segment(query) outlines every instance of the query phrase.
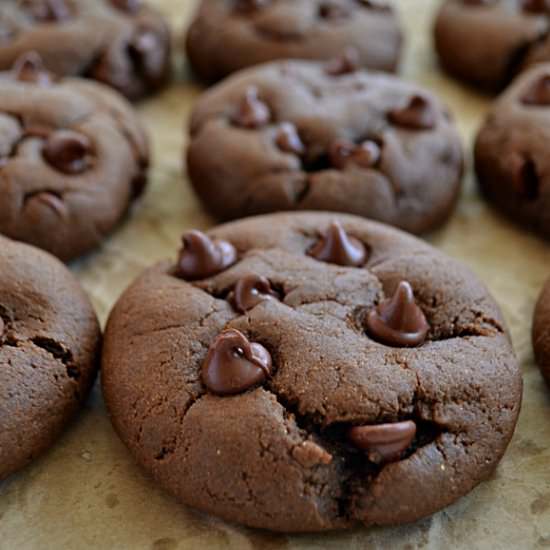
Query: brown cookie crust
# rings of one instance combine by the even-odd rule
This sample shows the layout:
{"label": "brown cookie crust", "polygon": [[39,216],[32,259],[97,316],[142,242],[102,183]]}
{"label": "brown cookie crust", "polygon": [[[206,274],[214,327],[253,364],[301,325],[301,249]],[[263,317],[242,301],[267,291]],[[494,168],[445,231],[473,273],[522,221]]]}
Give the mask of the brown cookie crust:
{"label": "brown cookie crust", "polygon": [[0,480],[5,478],[24,466],[51,446],[66,425],[81,407],[91,388],[99,365],[100,341],[99,325],[91,304],[73,275],[56,259],[38,249],[0,237],[0,259],[2,266],[0,273],[0,369]]}
{"label": "brown cookie crust", "polygon": [[[170,35],[167,23],[156,10],[139,1],[113,0],[3,0],[0,4],[0,70],[8,70],[19,56],[30,51],[38,51],[48,68],[59,75],[88,77],[98,80],[113,87],[130,99],[136,100],[156,90],[166,82],[170,68]],[[55,4],[60,7],[48,11],[48,4]]]}
{"label": "brown cookie crust", "polygon": [[520,75],[506,91],[493,105],[476,139],[474,155],[476,172],[481,190],[487,200],[510,218],[526,228],[534,230],[546,238],[550,238],[550,161],[548,155],[548,142],[550,138],[550,104],[533,104],[530,98],[534,88],[550,76],[550,64],[546,63],[531,69]]}
{"label": "brown cookie crust", "polygon": [[[97,247],[122,219],[131,203],[144,189],[149,161],[149,149],[145,133],[130,105],[120,96],[105,86],[81,79],[63,78],[45,83],[20,81],[14,71],[0,73],[0,213],[0,234],[44,248],[66,262]],[[88,144],[86,165],[72,169],[63,166],[63,147],[51,142],[66,135],[67,130]],[[51,157],[57,155],[59,162]]]}
{"label": "brown cookie crust", "polygon": [[249,9],[239,8],[239,0],[203,0],[186,35],[186,51],[193,70],[205,81],[216,81],[233,72],[255,65],[279,59],[295,59],[328,60],[343,53],[352,46],[357,53],[359,66],[394,73],[399,63],[402,43],[402,35],[397,15],[389,2],[374,2],[354,0],[287,0],[249,1],[259,7]]}
{"label": "brown cookie crust", "polygon": [[[173,276],[174,263],[166,261],[146,271],[123,295],[112,312],[106,330],[102,375],[104,395],[116,430],[137,460],[160,484],[188,505],[246,525],[281,531],[316,531],[348,527],[357,523],[384,525],[413,521],[450,504],[491,474],[509,443],[519,412],[522,388],[520,370],[498,307],[482,284],[466,268],[418,240],[390,228],[351,216],[336,215],[346,231],[366,245],[370,254],[365,268],[343,267],[315,260],[306,253],[336,216],[322,212],[264,216],[220,226],[208,234],[231,242],[239,252],[239,262],[215,277],[189,283]],[[218,397],[206,391],[201,380],[201,366],[213,341],[225,329],[237,329],[270,351],[274,373],[263,385],[232,397]],[[393,348],[377,343],[364,333],[363,317],[395,290],[401,279],[409,280],[431,327],[425,344],[417,348]],[[349,426],[398,422],[407,419],[415,422],[419,430],[411,448],[401,460],[380,467],[372,463],[344,436]],[[280,298],[262,301],[243,315],[232,308],[230,296],[235,283],[250,272],[266,277]]]}
{"label": "brown cookie crust", "polygon": [[533,344],[537,362],[546,381],[550,386],[550,281],[548,281],[542,291],[536,307],[534,315],[533,334]]}
{"label": "brown cookie crust", "polygon": [[[208,210],[222,220],[283,210],[325,210],[345,212],[389,223],[414,233],[428,232],[442,225],[453,211],[460,189],[463,161],[461,141],[455,126],[441,102],[426,90],[392,76],[356,71],[340,75],[328,74],[326,64],[284,60],[239,72],[204,94],[196,104],[190,123],[191,138],[187,154],[188,173],[194,188]],[[375,151],[357,149],[358,158],[340,160],[331,158],[341,141],[357,148],[367,142]],[[420,102],[426,114],[416,113],[420,127],[411,127],[412,122],[398,114],[415,101]],[[261,122],[262,111],[240,112],[243,103],[253,92],[252,109],[259,102],[267,107],[269,119]],[[281,131],[292,127],[304,147],[301,151],[288,135],[281,143]],[[244,127],[254,122],[254,115],[258,121],[257,127]]]}

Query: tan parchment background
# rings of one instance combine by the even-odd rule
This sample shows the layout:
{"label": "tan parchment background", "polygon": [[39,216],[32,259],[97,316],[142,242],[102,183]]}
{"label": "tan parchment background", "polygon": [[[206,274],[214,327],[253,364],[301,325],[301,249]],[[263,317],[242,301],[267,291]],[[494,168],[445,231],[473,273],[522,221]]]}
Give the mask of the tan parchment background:
{"label": "tan parchment background", "polygon": [[[550,548],[550,397],[534,365],[530,341],[531,318],[534,301],[544,280],[550,273],[550,245],[523,233],[490,211],[477,197],[470,169],[459,207],[449,226],[430,239],[435,245],[467,263],[486,282],[504,309],[525,374],[524,406],[516,435],[506,456],[493,478],[456,504],[431,518],[410,526],[308,536],[273,535],[232,526],[180,506],[154,486],[134,464],[110,427],[97,386],[84,413],[50,452],[21,473],[0,486],[0,549],[81,549],[96,548],[172,550],[232,548],[237,549],[328,549],[501,548]],[[155,158],[150,191],[121,230],[96,254],[72,267],[91,296],[103,322],[120,292],[147,264],[174,253],[183,229],[191,227],[207,228],[213,222],[203,214],[181,173],[184,122],[200,90],[180,67],[178,82],[155,99],[140,105],[140,116],[152,134]],[[490,102],[444,77],[437,68],[431,47],[430,24],[438,0],[397,0],[408,33],[405,75],[439,91],[455,111],[467,148]],[[194,0],[149,0],[163,10],[179,33],[192,11]]]}

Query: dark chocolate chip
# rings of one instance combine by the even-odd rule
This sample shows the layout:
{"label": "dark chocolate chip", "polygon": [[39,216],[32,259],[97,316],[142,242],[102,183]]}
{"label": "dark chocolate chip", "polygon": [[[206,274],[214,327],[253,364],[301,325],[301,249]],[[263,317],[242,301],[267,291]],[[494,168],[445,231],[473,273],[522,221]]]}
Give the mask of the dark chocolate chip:
{"label": "dark chocolate chip", "polygon": [[62,198],[58,195],[52,192],[46,191],[41,191],[33,194],[25,200],[26,207],[33,205],[39,205],[44,206],[52,210],[55,214],[61,218],[65,218],[68,212],[65,204]]}
{"label": "dark chocolate chip", "polygon": [[53,80],[53,75],[45,69],[42,59],[38,53],[33,51],[30,51],[20,56],[15,62],[12,71],[12,73],[15,79],[21,82],[35,83],[41,86],[47,86],[51,84]]}
{"label": "dark chocolate chip", "polygon": [[269,123],[271,116],[268,106],[258,98],[258,89],[255,87],[250,87],[247,90],[239,105],[237,113],[233,121],[240,126],[245,128],[254,129],[264,126]]}
{"label": "dark chocolate chip", "polygon": [[412,421],[401,422],[376,425],[358,426],[350,428],[348,432],[348,437],[354,446],[366,452],[370,461],[377,464],[386,463],[398,460],[402,455],[410,446],[413,441],[417,431],[416,424]]}
{"label": "dark chocolate chip", "polygon": [[117,9],[124,12],[132,14],[137,13],[141,8],[143,4],[143,0],[110,0],[111,4]]}
{"label": "dark chocolate chip", "polygon": [[351,266],[358,267],[364,265],[367,259],[367,250],[363,243],[357,239],[348,235],[339,222],[333,222],[328,229],[310,249],[307,254],[320,261],[337,264],[343,266]]}
{"label": "dark chocolate chip", "polygon": [[392,347],[412,347],[421,345],[425,341],[430,327],[422,310],[416,303],[413,290],[409,282],[401,281],[398,286],[393,296],[382,303],[376,308],[370,311],[366,319],[366,331],[375,340]]}
{"label": "dark chocolate chip", "polygon": [[2,318],[0,316],[0,342],[4,334],[5,330],[5,324]]}
{"label": "dark chocolate chip", "polygon": [[428,130],[434,128],[436,121],[435,113],[430,101],[420,95],[414,95],[405,107],[395,109],[391,111],[388,116],[389,120],[395,125],[417,130]]}
{"label": "dark chocolate chip", "polygon": [[527,92],[522,96],[522,103],[533,106],[546,106],[550,105],[550,75],[544,75],[538,78],[531,86]]}
{"label": "dark chocolate chip", "polygon": [[165,78],[165,50],[162,44],[162,40],[154,30],[140,26],[134,33],[128,44],[128,55],[132,61],[134,72],[142,76],[154,87],[159,86]]}
{"label": "dark chocolate chip", "polygon": [[180,252],[176,268],[176,275],[186,280],[195,280],[202,279],[213,276],[223,271],[235,263],[237,259],[237,253],[235,247],[230,243],[223,240],[216,240],[212,239],[205,234],[197,230],[193,230],[185,234],[182,239],[183,245]]}
{"label": "dark chocolate chip", "polygon": [[517,194],[523,199],[533,201],[538,199],[540,192],[540,179],[537,172],[537,168],[535,162],[531,159],[523,155],[517,154],[512,157],[510,174],[512,178],[512,184]]}
{"label": "dark chocolate chip", "polygon": [[50,134],[43,146],[43,155],[46,161],[54,168],[61,172],[73,175],[80,174],[91,168],[92,164],[92,145],[90,139],[84,135],[71,130],[60,130]]}
{"label": "dark chocolate chip", "polygon": [[550,0],[521,0],[521,6],[524,11],[530,13],[546,13],[550,12]]}
{"label": "dark chocolate chip", "polygon": [[238,12],[247,13],[251,13],[263,8],[270,4],[272,0],[236,0],[234,9]]}
{"label": "dark chocolate chip", "polygon": [[393,11],[391,5],[385,0],[359,0],[359,3],[363,6],[370,9],[375,10],[388,12]]}
{"label": "dark chocolate chip", "polygon": [[329,152],[329,156],[332,164],[335,168],[344,169],[349,164],[353,164],[368,169],[377,165],[381,156],[380,146],[375,142],[371,140],[367,140],[358,145],[345,140],[338,140],[332,144]]}
{"label": "dark chocolate chip", "polygon": [[305,147],[294,124],[286,122],[281,124],[277,132],[276,138],[275,140],[277,145],[282,151],[295,154],[299,156],[305,153]]}
{"label": "dark chocolate chip", "polygon": [[71,10],[67,0],[23,0],[19,3],[27,13],[32,16],[35,20],[43,22],[56,22],[63,21],[71,17]]}
{"label": "dark chocolate chip", "polygon": [[345,7],[341,5],[328,1],[327,1],[320,4],[319,9],[319,15],[322,19],[337,20],[346,19],[350,17],[350,11]]}
{"label": "dark chocolate chip", "polygon": [[272,359],[268,351],[260,344],[251,342],[239,330],[229,329],[220,334],[211,345],[202,367],[202,380],[205,386],[213,393],[224,396],[242,393],[253,387],[263,383],[271,376],[272,368]]}
{"label": "dark chocolate chip", "polygon": [[269,280],[264,277],[255,274],[251,274],[241,278],[236,284],[233,292],[232,301],[236,310],[242,313],[246,312],[253,308],[263,301],[277,299],[278,296],[271,286]]}
{"label": "dark chocolate chip", "polygon": [[341,56],[330,61],[325,66],[325,72],[332,76],[339,76],[356,72],[360,66],[360,59],[358,51],[354,48],[348,48]]}

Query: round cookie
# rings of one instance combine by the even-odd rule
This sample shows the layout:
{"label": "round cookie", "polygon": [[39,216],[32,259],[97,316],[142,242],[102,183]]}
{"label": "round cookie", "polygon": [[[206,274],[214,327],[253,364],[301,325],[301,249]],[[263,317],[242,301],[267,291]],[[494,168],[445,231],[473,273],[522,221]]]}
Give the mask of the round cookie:
{"label": "round cookie", "polygon": [[99,325],[91,304],[75,278],[60,262],[48,254],[33,247],[0,237],[0,260],[2,267],[0,271],[0,480],[17,471],[50,447],[85,401],[95,379],[100,356],[100,334]]}
{"label": "round cookie", "polygon": [[131,99],[138,99],[160,88],[166,81],[170,67],[170,36],[167,24],[161,15],[140,0],[3,0],[0,4],[0,70],[8,70],[19,56],[30,51],[37,51],[42,57],[48,69],[58,74],[68,76],[82,76],[98,80],[113,87]]}
{"label": "round cookie", "polygon": [[486,199],[508,216],[525,227],[535,230],[545,237],[550,239],[550,165],[548,140],[550,140],[550,64],[541,64],[520,75],[492,107],[483,126],[478,134],[475,146],[475,165],[480,187]]}
{"label": "round cookie", "polygon": [[243,68],[279,59],[295,59],[328,60],[353,47],[359,66],[394,73],[399,63],[402,41],[402,34],[397,16],[389,2],[384,0],[203,0],[186,36],[186,49],[191,66],[198,76],[207,81],[215,81]]}
{"label": "round cookie", "polygon": [[123,98],[105,86],[87,80],[68,78],[58,79],[42,67],[40,59],[36,54],[28,54],[18,60],[12,71],[0,73],[0,234],[33,244],[49,251],[63,260],[70,260],[98,246],[108,233],[112,231],[125,214],[130,204],[142,191],[145,185],[149,158],[147,139],[134,111]]}
{"label": "round cookie", "polygon": [[540,367],[541,371],[547,382],[550,386],[550,281],[548,281],[543,289],[536,307],[534,315],[533,334],[533,343],[536,359]]}
{"label": "round cookie", "polygon": [[519,412],[522,386],[520,371],[498,305],[470,271],[423,242],[389,227],[352,216],[323,213],[286,213],[247,219],[215,228],[206,235],[196,231],[187,233],[178,260],[163,262],[146,271],[123,295],[111,313],[106,331],[102,365],[103,391],[115,429],[141,466],[182,502],[223,518],[259,528],[292,532],[346,528],[357,524],[386,525],[413,521],[449,505],[491,474],[509,444]]}
{"label": "round cookie", "polygon": [[460,79],[490,91],[497,91],[505,86],[519,70],[541,61],[550,61],[550,6],[543,0],[446,0],[441,7],[435,23],[435,43],[442,65],[447,71]]}
{"label": "round cookie", "polygon": [[428,91],[392,76],[358,70],[349,57],[345,56],[327,64],[298,61],[275,62],[240,72],[207,92],[198,100],[191,118],[191,138],[187,154],[189,176],[196,191],[208,210],[222,220],[282,210],[325,210],[346,212],[388,223],[414,233],[428,232],[442,225],[453,211],[460,189],[463,166],[462,148],[458,133],[445,107]]}

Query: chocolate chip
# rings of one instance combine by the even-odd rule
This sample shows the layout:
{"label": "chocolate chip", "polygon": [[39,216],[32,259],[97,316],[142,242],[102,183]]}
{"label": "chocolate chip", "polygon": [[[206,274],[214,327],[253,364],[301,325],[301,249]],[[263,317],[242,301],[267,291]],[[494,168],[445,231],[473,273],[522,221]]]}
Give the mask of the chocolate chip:
{"label": "chocolate chip", "polygon": [[278,296],[271,286],[269,280],[264,277],[255,274],[251,274],[241,278],[236,284],[233,292],[232,301],[236,310],[242,313],[245,313],[263,301],[277,299]]}
{"label": "chocolate chip", "polygon": [[213,276],[223,271],[235,263],[237,259],[237,253],[235,247],[229,242],[222,240],[216,240],[212,239],[205,234],[197,230],[193,230],[185,234],[182,239],[183,243],[179,256],[176,268],[176,275],[186,280],[194,280],[201,279]]}
{"label": "chocolate chip", "polygon": [[385,0],[359,0],[359,3],[363,6],[370,9],[388,12],[392,11],[391,5]]}
{"label": "chocolate chip", "polygon": [[92,166],[92,156],[91,158],[92,147],[90,139],[84,135],[71,130],[59,130],[51,134],[44,144],[42,152],[45,160],[54,168],[63,173],[74,175],[83,173]]}
{"label": "chocolate chip", "polygon": [[45,22],[56,22],[63,21],[71,17],[71,10],[69,5],[66,0],[23,0],[19,3],[27,13],[32,16],[35,20]]}
{"label": "chocolate chip", "polygon": [[332,164],[335,168],[344,169],[349,164],[353,164],[368,169],[377,165],[381,156],[380,146],[375,142],[371,140],[367,140],[358,145],[345,140],[338,140],[331,145],[329,152],[329,156]]}
{"label": "chocolate chip", "polygon": [[360,66],[360,59],[358,51],[354,48],[348,48],[341,56],[328,62],[325,66],[325,72],[332,76],[339,76],[352,73],[358,70]]}
{"label": "chocolate chip", "polygon": [[350,11],[343,6],[332,2],[327,1],[320,4],[319,9],[319,16],[323,19],[336,20],[347,19],[350,15]]}
{"label": "chocolate chip", "polygon": [[305,153],[305,147],[294,124],[286,122],[280,125],[275,140],[277,145],[282,151],[295,154],[299,156]]}
{"label": "chocolate chip", "polygon": [[366,319],[366,329],[369,336],[383,344],[394,347],[414,347],[422,344],[425,340],[430,327],[422,310],[416,303],[412,287],[408,282],[402,280],[391,298],[383,302],[376,308],[370,311]]}
{"label": "chocolate chip", "polygon": [[5,324],[2,318],[0,316],[0,341],[1,341],[5,331]]}
{"label": "chocolate chip", "polygon": [[40,191],[42,192],[35,193],[25,199],[25,203],[26,207],[37,205],[44,206],[48,208],[61,218],[65,218],[68,212],[65,204],[62,198],[53,192],[45,191]]}
{"label": "chocolate chip", "polygon": [[402,455],[410,446],[413,441],[417,431],[416,424],[412,421],[405,421],[394,423],[352,427],[348,432],[348,437],[354,446],[366,452],[370,461],[377,464],[386,463],[398,460]]}
{"label": "chocolate chip", "polygon": [[391,110],[388,116],[389,120],[395,125],[417,130],[428,130],[434,128],[436,121],[435,113],[431,104],[427,99],[419,95],[415,95],[410,99],[408,104],[404,107]]}
{"label": "chocolate chip", "polygon": [[143,27],[136,29],[128,44],[128,55],[132,61],[134,72],[144,77],[151,85],[156,87],[161,84],[165,77],[165,51],[162,45],[161,39],[155,31],[148,28]]}
{"label": "chocolate chip", "polygon": [[546,106],[550,105],[550,75],[544,75],[538,78],[531,86],[527,92],[522,96],[522,103],[527,105],[538,106]]}
{"label": "chocolate chip", "polygon": [[511,160],[511,168],[510,172],[512,179],[512,184],[517,194],[523,199],[533,201],[538,199],[540,190],[540,180],[537,171],[536,163],[531,159],[519,154],[515,154]]}
{"label": "chocolate chip", "polygon": [[366,248],[360,240],[348,235],[339,222],[333,222],[323,236],[320,237],[317,243],[312,246],[307,254],[320,261],[337,264],[343,266],[351,266],[358,267],[364,265],[367,259],[367,252]]}
{"label": "chocolate chip", "polygon": [[271,0],[236,0],[234,9],[239,12],[248,13],[256,11],[265,7],[271,3]]}
{"label": "chocolate chip", "polygon": [[521,0],[521,6],[524,11],[530,13],[546,13],[550,12],[550,0]]}
{"label": "chocolate chip", "polygon": [[45,69],[42,59],[38,53],[33,51],[30,51],[20,56],[15,62],[13,66],[12,73],[15,79],[21,82],[35,83],[41,86],[47,86],[51,84],[53,80],[53,75]]}
{"label": "chocolate chip", "polygon": [[205,386],[213,393],[224,396],[242,393],[253,387],[263,383],[271,376],[272,368],[272,359],[268,351],[260,344],[251,342],[239,330],[229,329],[220,334],[211,345],[202,367],[202,380]]}
{"label": "chocolate chip", "polygon": [[240,126],[251,129],[255,129],[268,124],[271,118],[271,114],[267,105],[258,98],[258,89],[255,87],[250,87],[247,90],[239,106],[238,111],[233,121]]}
{"label": "chocolate chip", "polygon": [[137,13],[141,8],[143,4],[142,0],[110,0],[112,5],[117,9],[124,12],[132,14]]}

